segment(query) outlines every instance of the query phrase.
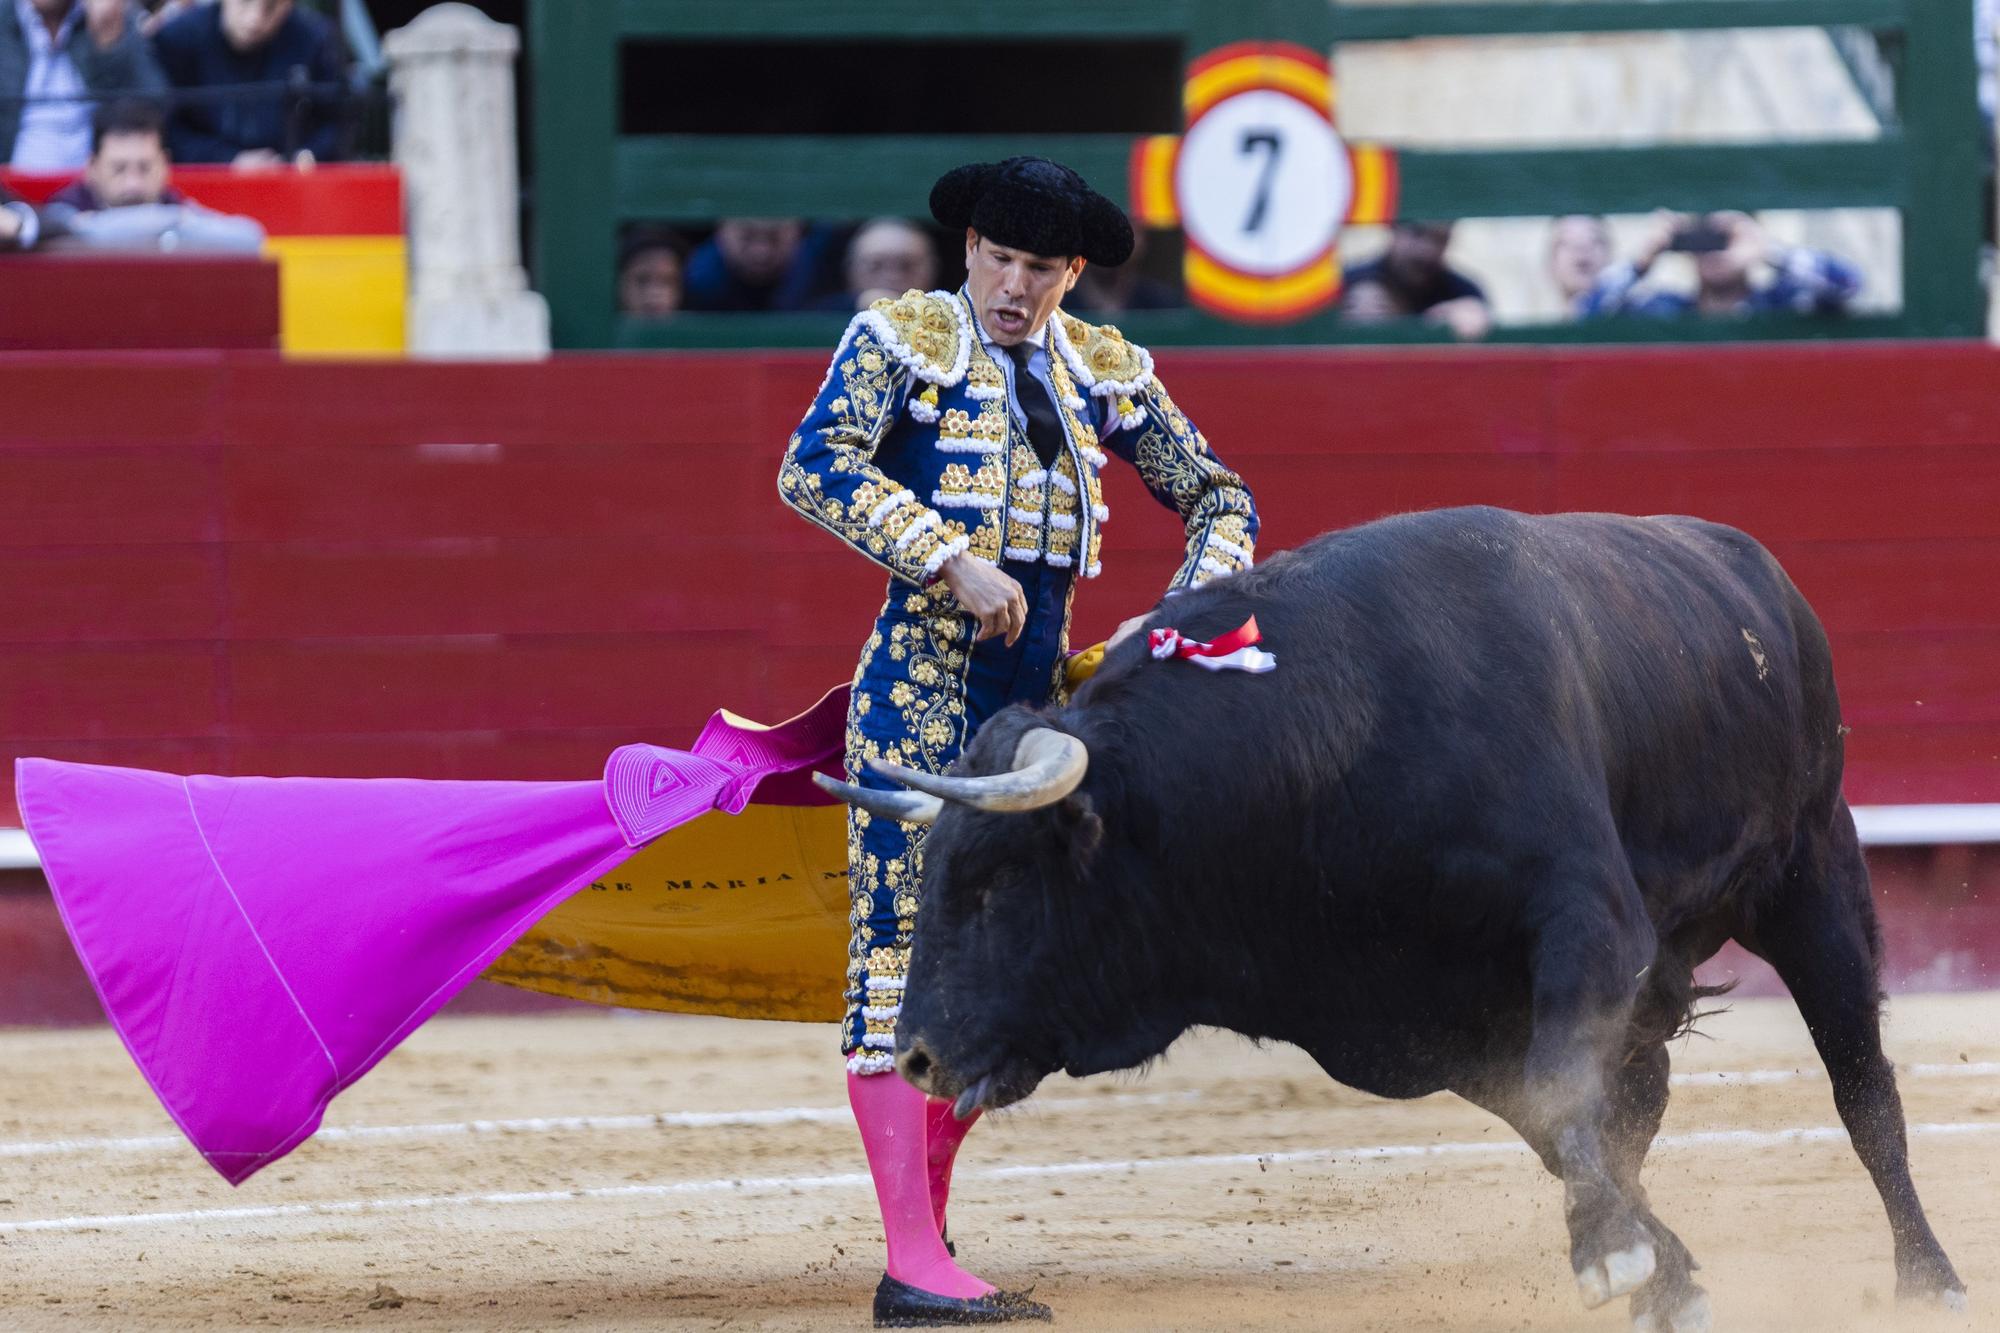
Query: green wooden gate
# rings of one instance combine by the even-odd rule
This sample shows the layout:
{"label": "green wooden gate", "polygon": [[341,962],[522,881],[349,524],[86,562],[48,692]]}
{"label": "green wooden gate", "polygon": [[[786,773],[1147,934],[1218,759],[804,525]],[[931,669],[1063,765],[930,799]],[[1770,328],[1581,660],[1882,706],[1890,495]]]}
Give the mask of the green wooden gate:
{"label": "green wooden gate", "polygon": [[[682,314],[667,322],[627,321],[615,314],[615,245],[620,224],[641,219],[700,222],[727,216],[806,216],[827,222],[920,212],[931,180],[954,164],[1034,151],[1068,162],[1116,198],[1124,195],[1130,135],[620,135],[618,125],[620,45],[628,41],[928,41],[974,37],[1174,39],[1189,60],[1226,42],[1259,37],[1326,49],[1339,43],[1441,37],[1855,25],[1882,34],[1896,73],[1896,104],[1875,139],[1594,148],[1403,150],[1399,153],[1403,216],[1465,218],[1678,210],[1887,207],[1902,213],[1904,310],[1898,315],[1831,320],[1775,315],[1740,321],[1608,322],[1498,330],[1497,340],[1581,341],[1853,336],[1974,337],[1984,330],[1985,297],[1978,280],[1985,168],[1969,5],[1948,0],[1492,0],[1483,3],[1341,4],[1317,0],[1068,0],[1056,6],[1021,6],[966,0],[536,0],[529,17],[536,93],[535,260],[539,284],[551,303],[557,346],[829,346],[845,320],[830,314]],[[1120,321],[1139,340],[1165,345],[1427,340],[1443,335],[1418,327],[1345,325],[1331,312],[1279,327],[1237,325],[1187,310],[1127,313]]]}

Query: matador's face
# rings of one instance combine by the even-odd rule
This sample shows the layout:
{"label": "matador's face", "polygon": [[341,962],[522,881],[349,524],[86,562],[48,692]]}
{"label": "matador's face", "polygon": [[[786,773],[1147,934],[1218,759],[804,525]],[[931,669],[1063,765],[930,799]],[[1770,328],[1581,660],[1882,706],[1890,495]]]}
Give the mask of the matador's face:
{"label": "matador's face", "polygon": [[1080,256],[1063,258],[1037,255],[996,244],[969,227],[966,241],[967,291],[986,332],[1001,346],[1013,346],[1027,339],[1043,327],[1082,272],[1085,262]]}

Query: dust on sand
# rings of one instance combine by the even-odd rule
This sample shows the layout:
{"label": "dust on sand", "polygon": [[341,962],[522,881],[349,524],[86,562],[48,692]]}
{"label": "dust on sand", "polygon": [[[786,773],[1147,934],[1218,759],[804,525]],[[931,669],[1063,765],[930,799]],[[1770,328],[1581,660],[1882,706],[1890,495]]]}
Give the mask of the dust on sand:
{"label": "dust on sand", "polygon": [[[233,1191],[181,1142],[109,1032],[0,1032],[0,1314],[8,1328],[666,1329],[863,1327],[880,1266],[880,1235],[830,1029],[583,1012],[436,1021],[334,1106],[330,1125],[418,1128],[316,1140]],[[1623,1301],[1585,1313],[1568,1276],[1559,1187],[1493,1118],[1448,1096],[1391,1104],[1334,1086],[1299,1052],[1203,1033],[1186,1039],[1145,1079],[1052,1080],[1035,1099],[974,1132],[961,1159],[951,1224],[963,1263],[1005,1287],[1033,1286],[1065,1325],[1098,1329],[1618,1330],[1627,1326]],[[2000,1323],[2000,994],[1902,998],[1891,1005],[1890,1052],[1906,1069],[1902,1089],[1912,1124],[1985,1126],[1913,1137],[1914,1170],[1933,1224],[1972,1290],[1972,1316],[1896,1310],[1887,1226],[1872,1187],[1844,1140],[1723,1139],[1671,1145],[1675,1135],[1837,1125],[1828,1085],[1789,1001],[1744,1000],[1675,1052],[1676,1073],[1765,1070],[1764,1080],[1700,1080],[1678,1087],[1647,1179],[1656,1209],[1697,1254],[1721,1329],[1961,1331]],[[467,1130],[469,1120],[780,1110],[798,1114]],[[1315,1149],[1455,1145],[1443,1154],[1328,1159]]]}

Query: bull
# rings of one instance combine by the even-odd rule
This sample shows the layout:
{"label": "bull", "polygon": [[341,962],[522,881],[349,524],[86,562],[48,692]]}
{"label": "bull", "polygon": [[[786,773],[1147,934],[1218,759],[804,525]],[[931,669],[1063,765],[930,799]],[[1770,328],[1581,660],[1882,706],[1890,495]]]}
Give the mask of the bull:
{"label": "bull", "polygon": [[1830,1077],[1838,1111],[1889,1215],[1899,1295],[1962,1305],[1964,1287],[1928,1224],[1908,1167],[1903,1109],[1879,1031],[1881,941],[1862,854],[1842,790],[1844,733],[1825,631],[1774,557],[1741,531],[1691,518],[1519,514],[1476,507],[1405,515],[1326,535],[1244,574],[1177,596],[1149,617],[1206,639],[1256,619],[1279,662],[1275,674],[1212,673],[1152,659],[1142,636],[1120,644],[1064,707],[1004,710],[984,726],[948,776],[882,766],[910,791],[828,786],[879,816],[934,823],[895,1057],[903,1077],[966,1114],[1018,1102],[1057,1069],[1078,1077],[1143,1065],[1196,1025],[1297,1044],[1339,1083],[1394,1099],[1451,1090],[1509,1123],[1563,1184],[1572,1272],[1587,1307],[1629,1294],[1635,1328],[1686,1331],[1710,1322],[1690,1251],[1650,1209],[1640,1171],[1669,1099],[1669,1039],[1686,1030],[1702,996],[1694,970],[1731,938],[1772,965],[1795,999]]}

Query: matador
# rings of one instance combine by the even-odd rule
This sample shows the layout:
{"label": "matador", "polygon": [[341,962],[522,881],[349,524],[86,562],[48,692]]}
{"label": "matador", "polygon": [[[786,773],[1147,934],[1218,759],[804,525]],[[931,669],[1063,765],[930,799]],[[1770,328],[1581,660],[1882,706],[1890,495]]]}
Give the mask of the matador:
{"label": "matador", "polygon": [[[1059,308],[1087,263],[1119,265],[1135,242],[1126,214],[1070,169],[1041,157],[957,167],[936,182],[928,203],[937,222],[965,239],[965,286],[879,301],[852,319],[805,419],[789,440],[778,482],[785,503],[888,572],[887,597],[861,652],[847,720],[846,764],[854,783],[897,789],[865,765],[871,757],[941,774],[986,719],[1011,702],[1045,705],[1062,699],[1074,584],[1098,576],[1107,510],[1099,477],[1111,454],[1134,466],[1149,492],[1185,522],[1186,556],[1168,584],[1169,594],[1251,566],[1259,523],[1251,494],[1165,391],[1150,355],[1111,326],[1088,325]],[[878,1326],[1049,1319],[1047,1306],[992,1287],[959,1267],[945,1235],[945,1208],[955,1152],[970,1126],[890,1072],[914,920],[921,909],[924,827],[852,810],[848,820],[852,927],[844,1036],[849,1092],[883,1216],[889,1256],[874,1307]]]}

